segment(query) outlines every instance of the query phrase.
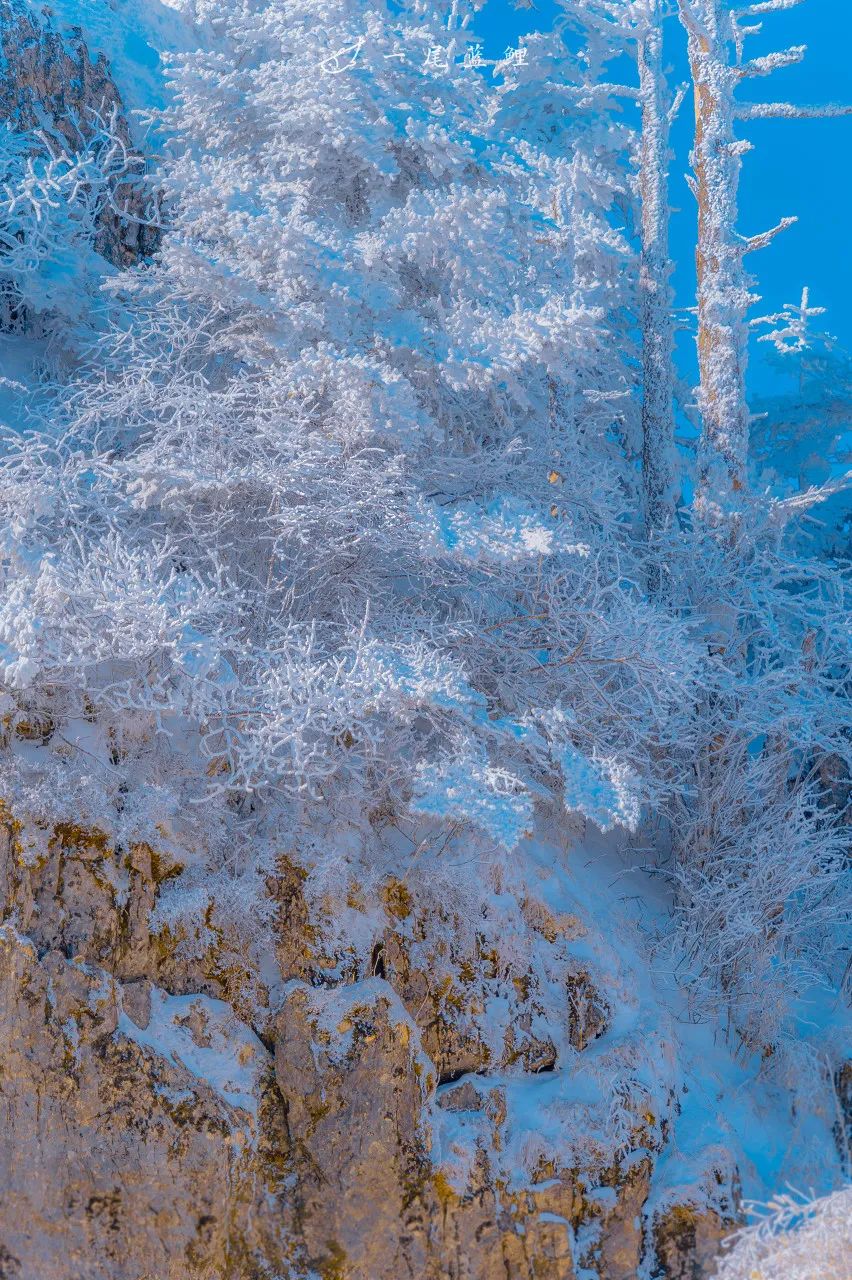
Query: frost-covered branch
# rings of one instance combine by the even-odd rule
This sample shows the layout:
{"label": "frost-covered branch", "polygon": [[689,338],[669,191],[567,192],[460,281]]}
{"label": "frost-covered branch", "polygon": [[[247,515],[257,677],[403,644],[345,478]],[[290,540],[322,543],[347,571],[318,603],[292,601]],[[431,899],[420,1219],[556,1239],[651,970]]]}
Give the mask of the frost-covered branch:
{"label": "frost-covered branch", "polygon": [[737,102],[735,109],[736,119],[746,120],[769,119],[819,119],[844,117],[852,114],[852,106],[837,104],[810,105],[780,102],[762,103],[751,103]]}
{"label": "frost-covered branch", "polygon": [[748,237],[743,243],[742,252],[749,253],[759,250],[768,246],[775,237],[798,222],[798,218],[794,216],[789,216],[784,218],[774,227],[763,233]]}
{"label": "frost-covered branch", "polygon": [[780,1194],[766,1206],[754,1224],[736,1233],[723,1254],[717,1269],[718,1280],[752,1280],[759,1276],[763,1280],[842,1280],[848,1273],[848,1261],[852,1248],[852,1188],[847,1187],[820,1198],[791,1194]]}
{"label": "frost-covered branch", "polygon": [[825,502],[834,496],[852,488],[852,469],[841,475],[833,478],[818,486],[812,486],[805,491],[788,498],[777,500],[773,505],[773,518],[781,524],[794,517],[802,514],[815,506]]}
{"label": "frost-covered branch", "polygon": [[789,47],[789,49],[753,59],[737,66],[737,75],[742,79],[758,77],[770,74],[777,70],[800,63],[804,58],[807,51],[807,45]]}
{"label": "frost-covered branch", "polygon": [[758,3],[751,4],[743,8],[733,10],[734,18],[759,16],[791,9],[804,1],[802,0],[758,0]]}
{"label": "frost-covered branch", "polygon": [[141,157],[131,151],[122,135],[115,106],[107,119],[93,112],[93,128],[81,135],[81,150],[71,153],[44,132],[16,133],[7,123],[0,132],[0,282],[9,324],[12,311],[38,316],[63,317],[66,324],[74,326],[93,305],[98,288],[113,269],[104,256],[104,222],[110,218],[136,230],[145,220],[141,211],[144,165]]}

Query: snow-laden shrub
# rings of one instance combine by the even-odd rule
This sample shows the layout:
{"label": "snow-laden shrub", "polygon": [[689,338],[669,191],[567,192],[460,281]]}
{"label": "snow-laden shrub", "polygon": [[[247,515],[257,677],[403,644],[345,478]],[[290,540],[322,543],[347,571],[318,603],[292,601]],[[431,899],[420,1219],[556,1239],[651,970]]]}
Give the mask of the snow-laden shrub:
{"label": "snow-laden shrub", "polygon": [[644,603],[626,513],[635,481],[618,444],[633,384],[627,332],[633,290],[630,245],[616,225],[617,173],[602,153],[600,129],[573,118],[561,139],[569,154],[505,134],[486,79],[462,63],[468,37],[458,9],[335,0],[233,4],[216,5],[218,48],[175,61],[174,103],[160,123],[174,150],[160,176],[172,225],[155,264],[115,283],[115,325],[46,433],[8,444],[4,473],[10,532],[4,563],[3,672],[17,699],[49,699],[55,722],[93,715],[121,742],[123,721],[136,715],[182,744],[193,733],[207,789],[314,800],[336,789],[379,803],[474,822],[510,846],[531,826],[534,795],[561,787],[568,806],[606,825],[635,825],[643,802],[667,793],[697,670],[681,623]]}
{"label": "snow-laden shrub", "polygon": [[832,797],[831,777],[848,775],[852,762],[848,722],[850,652],[848,579],[841,569],[804,556],[778,523],[783,511],[772,502],[744,514],[735,543],[725,530],[714,536],[701,527],[684,543],[676,593],[690,605],[707,656],[702,668],[704,691],[695,710],[690,782],[670,807],[674,857],[669,871],[677,893],[678,943],[688,957],[680,972],[690,987],[696,1010],[715,1018],[726,1005],[734,1014],[737,1030],[753,1050],[772,1043],[792,998],[812,984],[835,986],[843,980],[850,918],[849,830],[843,808]]}
{"label": "snow-laden shrub", "polygon": [[138,205],[142,159],[130,152],[121,135],[115,109],[108,120],[93,119],[85,135],[81,131],[77,150],[70,150],[64,140],[44,132],[20,132],[7,123],[0,126],[0,331],[14,328],[60,332],[64,338],[89,316],[103,283],[115,270],[100,251],[104,215],[121,219],[132,198]]}
{"label": "snow-laden shrub", "polygon": [[849,1273],[849,1261],[852,1256],[852,1189],[846,1188],[818,1199],[786,1194],[776,1197],[765,1209],[759,1220],[735,1236],[729,1253],[723,1255],[715,1273],[716,1280],[845,1280]]}

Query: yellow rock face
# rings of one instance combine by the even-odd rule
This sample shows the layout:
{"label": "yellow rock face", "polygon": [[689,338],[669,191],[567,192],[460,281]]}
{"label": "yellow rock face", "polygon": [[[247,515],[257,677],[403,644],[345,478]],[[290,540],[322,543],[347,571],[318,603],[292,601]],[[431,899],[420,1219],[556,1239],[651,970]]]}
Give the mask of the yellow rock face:
{"label": "yellow rock face", "polygon": [[[66,822],[44,833],[37,856],[7,813],[0,834],[0,1082],[4,1137],[0,1147],[0,1273],[14,1280],[306,1280],[400,1280],[573,1280],[580,1266],[604,1280],[633,1280],[652,1244],[663,1276],[685,1280],[704,1276],[727,1224],[714,1214],[676,1205],[649,1230],[644,1214],[661,1130],[637,1095],[635,1134],[625,1160],[602,1147],[596,1163],[567,1168],[545,1151],[526,1184],[508,1185],[500,1162],[514,1131],[509,1084],[557,1067],[555,1044],[537,1032],[538,975],[527,966],[512,967],[448,912],[432,910],[401,882],[388,881],[377,903],[350,884],[346,908],[360,915],[374,909],[380,937],[366,963],[352,947],[330,955],[304,894],[305,872],[286,856],[265,886],[277,908],[275,935],[283,992],[273,1017],[266,988],[210,905],[195,925],[158,926],[153,915],[160,894],[180,880],[184,865],[144,843],[118,852],[103,832]],[[566,1043],[580,1056],[606,1028],[609,1009],[582,965],[565,982]],[[526,900],[519,916],[548,957],[584,935],[581,922]],[[509,1001],[506,1028],[495,1047],[486,1042],[486,1004],[497,991]],[[460,1125],[453,1150],[439,1150],[434,1139],[444,1117]]]}

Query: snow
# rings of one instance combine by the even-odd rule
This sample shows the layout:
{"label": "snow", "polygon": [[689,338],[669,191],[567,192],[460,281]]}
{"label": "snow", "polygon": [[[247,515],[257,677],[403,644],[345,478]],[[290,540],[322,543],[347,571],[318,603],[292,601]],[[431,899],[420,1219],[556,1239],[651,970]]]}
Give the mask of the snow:
{"label": "snow", "polygon": [[122,1010],[119,1016],[116,1034],[122,1035],[180,1067],[210,1088],[231,1107],[257,1115],[259,1076],[268,1063],[270,1055],[255,1034],[236,1017],[229,1004],[203,995],[171,995],[156,987],[151,988],[151,1016],[147,1027],[142,1029]]}
{"label": "snow", "polygon": [[[842,1183],[843,1173],[832,1133],[834,1112],[819,1049],[840,1061],[852,1052],[852,1029],[842,1007],[818,990],[809,990],[800,1007],[792,1046],[812,1046],[814,1056],[796,1061],[792,1073],[759,1053],[741,1054],[712,1021],[690,1021],[686,993],[677,980],[673,955],[655,941],[665,932],[672,901],[635,861],[628,838],[588,834],[565,854],[541,836],[520,845],[518,870],[527,893],[543,902],[554,915],[578,917],[583,934],[567,943],[568,955],[590,969],[612,1006],[607,1029],[579,1055],[565,1041],[560,1006],[564,999],[555,988],[548,1003],[546,1024],[559,1049],[556,1070],[534,1076],[501,1075],[467,1076],[439,1089],[439,1100],[469,1081],[484,1102],[493,1088],[504,1090],[508,1109],[499,1152],[491,1153],[511,1188],[525,1186],[540,1154],[559,1152],[565,1165],[595,1166],[597,1143],[611,1141],[612,1107],[622,1092],[655,1118],[648,1132],[658,1136],[661,1119],[669,1125],[669,1137],[655,1161],[651,1195],[644,1212],[647,1220],[671,1203],[695,1202],[715,1169],[730,1180],[737,1169],[745,1201],[764,1201],[785,1185],[813,1188],[815,1194],[827,1194]],[[482,1112],[447,1110],[438,1105],[433,1113],[434,1151],[448,1177],[461,1187],[476,1142],[490,1142],[490,1123]],[[643,1156],[641,1147],[621,1167]],[[488,1016],[500,1019],[496,1005]]]}
{"label": "snow", "polygon": [[416,782],[412,808],[416,813],[472,823],[490,835],[493,840],[508,849],[513,849],[531,825],[533,811],[532,800],[525,792],[519,780],[504,770],[493,768],[482,758],[470,756],[422,767]]}
{"label": "snow", "polygon": [[637,780],[620,762],[591,762],[585,759],[573,748],[567,747],[561,752],[560,762],[565,780],[564,804],[568,811],[580,813],[597,824],[604,833],[616,825],[623,825],[634,831],[640,819],[641,800],[637,792]]}

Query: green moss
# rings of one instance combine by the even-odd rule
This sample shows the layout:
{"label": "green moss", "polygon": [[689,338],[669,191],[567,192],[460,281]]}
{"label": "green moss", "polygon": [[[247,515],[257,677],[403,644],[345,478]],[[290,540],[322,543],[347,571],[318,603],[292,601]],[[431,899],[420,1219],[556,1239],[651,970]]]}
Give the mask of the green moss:
{"label": "green moss", "polygon": [[286,1178],[292,1171],[291,1139],[288,1124],[286,1104],[278,1088],[273,1064],[269,1063],[263,1068],[259,1088],[259,1102],[258,1113],[259,1123],[258,1152],[261,1173],[269,1190],[276,1193]]}
{"label": "green moss", "polygon": [[348,1280],[347,1254],[336,1240],[329,1240],[326,1244],[327,1253],[317,1262],[317,1270],[322,1280]]}
{"label": "green moss", "polygon": [[310,1118],[311,1126],[305,1137],[310,1138],[318,1125],[331,1111],[331,1104],[328,1102],[313,1102],[306,1099],[305,1106]]}
{"label": "green moss", "polygon": [[103,857],[109,852],[109,838],[106,833],[97,827],[86,828],[72,823],[59,823],[54,828],[54,838],[63,849],[84,849],[97,852]]}
{"label": "green moss", "polygon": [[453,1205],[458,1204],[460,1198],[444,1174],[439,1169],[432,1175],[432,1184],[439,1201],[444,1209]]}
{"label": "green moss", "polygon": [[695,1249],[698,1215],[696,1208],[691,1205],[676,1205],[669,1209],[655,1227],[654,1234],[658,1252],[664,1252],[667,1246],[673,1246],[676,1253],[682,1256],[689,1256]]}
{"label": "green moss", "polygon": [[152,879],[157,886],[171,879],[178,877],[184,871],[184,864],[177,862],[167,864],[161,854],[151,848],[150,852]]}
{"label": "green moss", "polygon": [[409,890],[403,882],[395,878],[391,878],[382,886],[381,895],[385,907],[389,914],[399,920],[404,920],[411,914],[413,907],[413,900]]}
{"label": "green moss", "polygon": [[182,927],[173,931],[169,925],[164,925],[159,932],[151,935],[152,947],[155,960],[158,965],[170,961],[186,935]]}

